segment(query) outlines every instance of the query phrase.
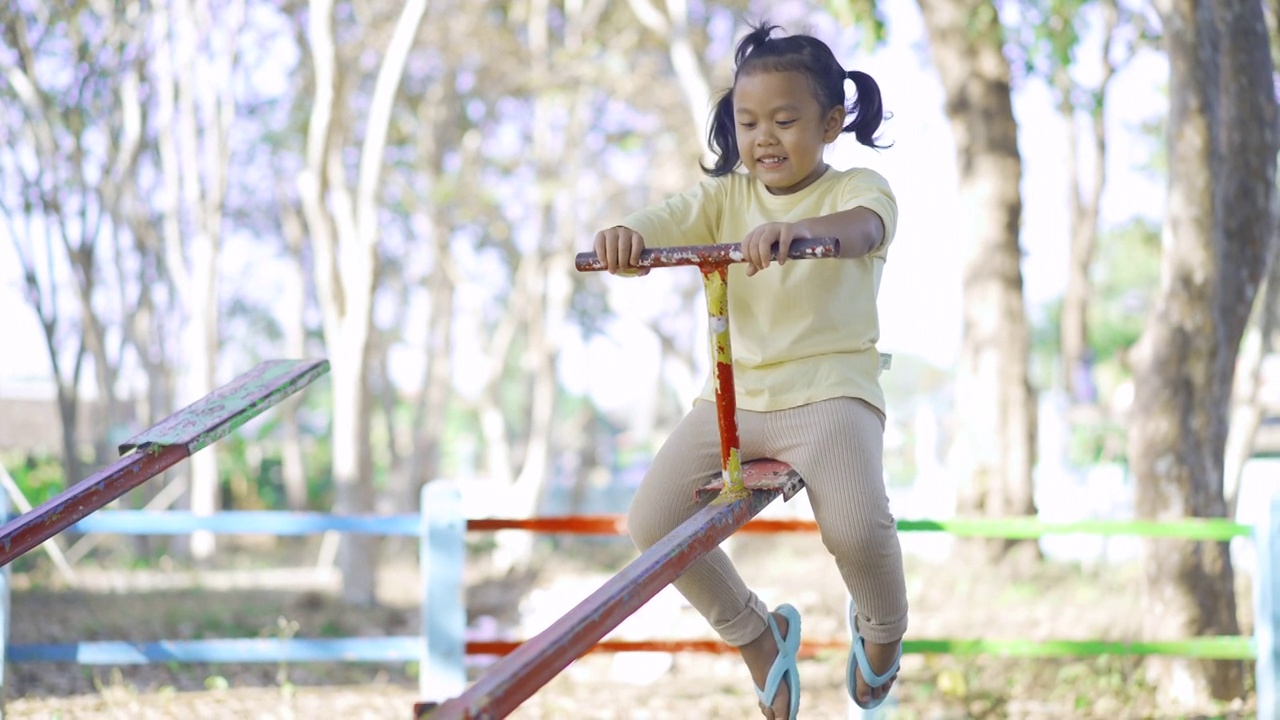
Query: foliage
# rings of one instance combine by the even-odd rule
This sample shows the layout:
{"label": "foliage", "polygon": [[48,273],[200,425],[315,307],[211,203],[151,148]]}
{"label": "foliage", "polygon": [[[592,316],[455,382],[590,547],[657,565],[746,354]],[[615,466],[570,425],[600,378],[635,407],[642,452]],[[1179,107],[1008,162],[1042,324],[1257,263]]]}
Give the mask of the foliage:
{"label": "foliage", "polygon": [[1092,270],[1092,285],[1094,300],[1090,305],[1089,340],[1097,362],[1117,360],[1123,363],[1125,353],[1139,337],[1159,283],[1160,275],[1160,230],[1150,219],[1136,218],[1125,224],[1105,232],[1100,242],[1098,259]]}
{"label": "foliage", "polygon": [[1071,66],[1074,62],[1076,49],[1081,40],[1080,21],[1082,11],[1096,0],[1024,0],[1016,5],[1020,15],[1019,21],[1011,30],[1010,35],[1021,49],[1019,68],[1024,74],[1051,77],[1061,69]]}
{"label": "foliage", "polygon": [[[1134,218],[1126,223],[1104,232],[1100,242],[1097,260],[1091,267],[1089,343],[1095,365],[1117,365],[1127,379],[1126,353],[1138,339],[1158,285],[1160,272],[1160,251],[1159,228],[1148,218]],[[1038,383],[1043,386],[1051,385],[1049,375],[1060,370],[1050,367],[1059,353],[1059,334],[1057,325],[1060,320],[1061,300],[1045,305],[1032,328],[1032,353],[1040,365]]]}
{"label": "foliage", "polygon": [[1123,463],[1127,462],[1126,437],[1126,428],[1121,424],[1104,419],[1089,423],[1073,423],[1070,427],[1070,435],[1067,450],[1067,461],[1075,467],[1092,467],[1100,464]]}
{"label": "foliage", "polygon": [[1143,4],[1118,0],[1021,0],[1007,6],[1006,22],[1010,43],[1007,49],[1013,68],[1021,77],[1042,77],[1059,93],[1067,93],[1058,100],[1066,100],[1076,107],[1091,113],[1100,109],[1103,98],[1093,90],[1079,85],[1073,78],[1079,72],[1078,55],[1087,37],[1098,32],[1098,17],[1106,6],[1106,12],[1114,12],[1116,23],[1112,37],[1104,38],[1108,60],[1118,69],[1139,47],[1152,47],[1158,39],[1158,22],[1150,16],[1150,9]]}
{"label": "foliage", "polygon": [[34,506],[44,503],[65,488],[62,462],[58,458],[49,456],[27,456],[23,457],[0,458],[0,463],[9,473],[27,500]]}
{"label": "foliage", "polygon": [[877,0],[826,0],[825,5],[826,9],[841,25],[858,27],[862,33],[864,49],[869,50],[884,42],[887,36],[887,28],[883,12]]}

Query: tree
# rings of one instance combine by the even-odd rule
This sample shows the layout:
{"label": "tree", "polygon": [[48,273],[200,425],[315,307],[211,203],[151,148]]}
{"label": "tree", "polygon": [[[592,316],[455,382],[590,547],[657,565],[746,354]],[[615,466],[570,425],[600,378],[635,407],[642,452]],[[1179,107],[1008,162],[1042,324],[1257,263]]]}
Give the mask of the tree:
{"label": "tree", "polygon": [[[1245,465],[1252,455],[1257,432],[1263,417],[1263,409],[1259,394],[1261,386],[1263,361],[1274,351],[1276,344],[1275,335],[1280,325],[1280,265],[1274,257],[1280,246],[1280,217],[1278,215],[1271,244],[1272,259],[1240,351],[1225,453],[1224,482],[1228,517],[1235,517],[1239,488]],[[1273,2],[1264,8],[1270,41],[1273,66],[1280,62],[1280,3]],[[1280,206],[1280,197],[1274,201]]]}
{"label": "tree", "polygon": [[[218,282],[230,157],[228,137],[237,113],[233,85],[237,59],[237,37],[245,21],[245,0],[233,0],[215,9],[208,0],[172,0],[155,7],[158,46],[152,66],[157,90],[157,141],[163,185],[162,213],[165,269],[182,302],[184,312],[182,361],[185,367],[177,400],[182,405],[197,401],[217,388],[216,367],[220,344]],[[211,515],[219,506],[219,471],[216,451],[210,450],[191,457],[189,493],[191,510],[198,515]],[[213,533],[198,530],[190,538],[191,553],[198,561],[211,557],[216,546]]]}
{"label": "tree", "polygon": [[[1019,240],[1021,163],[1010,93],[1010,66],[1003,53],[1004,33],[992,0],[918,0],[927,28],[932,56],[946,94],[946,109],[956,144],[959,193],[967,215],[959,225],[967,242],[967,256],[963,270],[963,335],[957,379],[957,410],[964,418],[957,446],[967,455],[959,502],[961,512],[1001,516],[1033,514],[1032,475],[1035,428],[1035,401],[1028,379],[1029,328],[1024,305]],[[1008,542],[990,545],[1000,553],[1010,546]]]}
{"label": "tree", "polygon": [[[391,118],[406,60],[427,9],[427,0],[408,0],[399,14],[377,70],[360,137],[347,97],[359,79],[345,62],[341,67],[334,28],[335,0],[312,0],[309,5],[309,46],[315,92],[307,133],[305,166],[296,179],[314,256],[314,274],[322,310],[325,341],[330,356],[333,397],[332,455],[336,512],[347,514],[370,512],[373,506],[372,470],[369,449],[370,402],[366,378],[372,321],[373,294],[378,260],[380,193]],[[369,537],[347,536],[341,546],[340,565],[344,580],[344,596],[353,603],[370,604],[374,601],[375,545]],[[358,145],[355,188],[348,181],[349,143]]]}
{"label": "tree", "polygon": [[1280,262],[1276,261],[1275,254],[1280,245],[1280,221],[1273,228],[1270,242],[1271,254],[1267,273],[1257,297],[1249,325],[1241,344],[1233,386],[1227,436],[1224,448],[1223,490],[1227,517],[1236,517],[1239,490],[1246,464],[1253,454],[1255,439],[1264,415],[1264,408],[1259,396],[1263,381],[1262,370],[1264,360],[1275,351],[1275,337],[1280,319]]}
{"label": "tree", "polygon": [[[1029,69],[1044,77],[1052,90],[1064,132],[1068,194],[1069,247],[1066,284],[1060,322],[1060,338],[1062,381],[1072,403],[1091,400],[1081,382],[1087,382],[1090,363],[1086,362],[1090,294],[1089,275],[1097,244],[1100,203],[1106,186],[1107,137],[1105,111],[1109,86],[1116,73],[1130,61],[1144,32],[1143,16],[1112,0],[1030,0],[1021,7],[1023,17],[1019,27]],[[1074,70],[1081,47],[1081,30],[1091,17],[1085,11],[1094,9],[1099,17],[1101,41],[1095,51],[1099,78],[1092,84],[1079,81]]]}
{"label": "tree", "polygon": [[[1136,511],[1144,518],[1224,517],[1223,460],[1231,387],[1240,340],[1269,258],[1277,151],[1276,108],[1271,59],[1259,0],[1164,0],[1158,4],[1170,67],[1170,104],[1168,120],[1169,184],[1160,294],[1134,354],[1135,398],[1129,421],[1129,457],[1137,485]],[[1167,636],[1238,634],[1232,570],[1227,543],[1198,543],[1189,549],[1184,543],[1152,540],[1145,545],[1147,632]],[[1240,663],[1168,659],[1149,662],[1149,672],[1162,692],[1186,699],[1239,697],[1243,691]]]}
{"label": "tree", "polygon": [[[30,3],[8,3],[0,11],[0,50],[5,56],[0,96],[5,102],[0,128],[5,137],[0,157],[0,206],[22,265],[27,297],[42,326],[56,386],[63,429],[63,464],[67,483],[78,481],[83,473],[77,423],[80,406],[80,381],[86,360],[90,360],[105,427],[95,435],[95,463],[105,461],[111,451],[108,430],[119,424],[121,407],[116,398],[118,374],[124,347],[110,342],[110,327],[130,316],[136,305],[118,268],[124,267],[122,233],[127,232],[118,217],[141,149],[142,88],[139,57],[143,32],[130,18],[141,8],[135,1],[103,15],[82,2],[42,10]],[[66,72],[44,72],[47,67],[64,68]],[[69,286],[72,292],[64,296],[60,289]]]}
{"label": "tree", "polygon": [[[687,104],[690,118],[690,136],[698,139],[699,145],[709,129],[712,95],[707,69],[692,41],[688,0],[670,0],[665,3],[666,11],[658,9],[651,0],[628,0],[628,4],[637,19],[665,44],[673,72]],[[711,162],[708,155],[704,160]]]}

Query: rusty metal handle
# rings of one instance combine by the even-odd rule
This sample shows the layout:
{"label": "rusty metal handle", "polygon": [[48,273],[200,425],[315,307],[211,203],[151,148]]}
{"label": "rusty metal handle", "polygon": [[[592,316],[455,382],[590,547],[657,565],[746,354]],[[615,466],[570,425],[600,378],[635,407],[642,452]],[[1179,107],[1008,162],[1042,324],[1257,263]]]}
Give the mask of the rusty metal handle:
{"label": "rusty metal handle", "polygon": [[[636,267],[647,268],[686,266],[724,265],[745,261],[740,243],[722,243],[711,245],[680,246],[647,249],[642,252]],[[799,238],[792,241],[788,253],[788,259],[804,259],[838,257],[840,252],[840,242],[837,237],[820,238]],[[586,272],[605,270],[605,264],[593,251],[576,254],[575,263],[577,270]],[[776,249],[773,256],[776,259]]]}

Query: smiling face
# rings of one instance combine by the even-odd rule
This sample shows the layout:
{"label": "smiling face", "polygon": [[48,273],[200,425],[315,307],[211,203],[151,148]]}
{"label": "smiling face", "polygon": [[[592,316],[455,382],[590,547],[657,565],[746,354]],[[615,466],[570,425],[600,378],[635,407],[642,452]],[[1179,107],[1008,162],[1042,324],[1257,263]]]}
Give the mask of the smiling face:
{"label": "smiling face", "polygon": [[806,76],[798,72],[762,71],[741,74],[732,90],[737,143],[742,162],[750,174],[762,181],[772,194],[790,194],[803,189],[820,177],[826,168],[822,158],[825,145],[835,140],[841,132],[845,111],[839,105],[826,111],[819,106]]}

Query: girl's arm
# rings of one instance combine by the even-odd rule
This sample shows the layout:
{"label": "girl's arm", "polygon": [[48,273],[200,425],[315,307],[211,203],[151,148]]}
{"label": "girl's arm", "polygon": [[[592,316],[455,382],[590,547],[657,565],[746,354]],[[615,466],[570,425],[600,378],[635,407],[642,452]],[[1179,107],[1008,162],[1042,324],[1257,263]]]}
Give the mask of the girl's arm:
{"label": "girl's arm", "polygon": [[841,258],[856,258],[864,256],[876,250],[883,243],[885,235],[885,226],[883,220],[876,212],[865,207],[858,207],[822,216],[806,219],[796,223],[798,232],[796,237],[837,237],[841,243]]}
{"label": "girl's arm", "polygon": [[742,242],[744,256],[749,264],[746,273],[749,277],[770,266],[773,244],[778,244],[777,256],[779,264],[785,264],[790,243],[797,238],[835,237],[840,240],[841,247],[840,258],[860,258],[876,250],[883,244],[885,237],[885,225],[880,215],[866,207],[858,207],[826,215],[807,219],[795,223],[777,222],[764,224],[752,230]]}

